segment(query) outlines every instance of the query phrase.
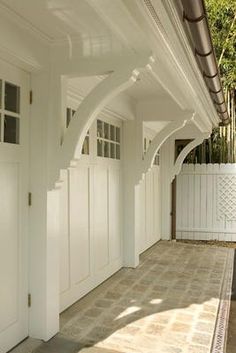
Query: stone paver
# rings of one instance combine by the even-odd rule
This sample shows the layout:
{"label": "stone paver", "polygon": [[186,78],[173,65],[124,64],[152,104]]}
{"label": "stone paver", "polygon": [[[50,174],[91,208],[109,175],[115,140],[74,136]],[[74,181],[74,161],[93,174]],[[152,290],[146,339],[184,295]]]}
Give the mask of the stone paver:
{"label": "stone paver", "polygon": [[142,255],[139,267],[135,269],[123,269],[83,299],[76,303],[61,315],[61,330],[59,335],[36,349],[33,353],[72,353],[76,352],[89,353],[209,353],[213,337],[220,295],[229,249],[168,242],[160,242]]}

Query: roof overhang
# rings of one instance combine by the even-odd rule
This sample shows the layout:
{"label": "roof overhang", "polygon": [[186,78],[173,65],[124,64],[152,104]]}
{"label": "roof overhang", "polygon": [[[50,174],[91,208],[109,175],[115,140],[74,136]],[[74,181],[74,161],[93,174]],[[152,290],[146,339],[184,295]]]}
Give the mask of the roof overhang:
{"label": "roof overhang", "polygon": [[207,87],[209,91],[217,112],[221,120],[221,125],[227,125],[230,121],[225,100],[219,72],[214,50],[205,7],[203,0],[181,0],[183,8],[183,20],[186,24],[190,35],[190,39],[192,42],[196,59],[200,68]]}

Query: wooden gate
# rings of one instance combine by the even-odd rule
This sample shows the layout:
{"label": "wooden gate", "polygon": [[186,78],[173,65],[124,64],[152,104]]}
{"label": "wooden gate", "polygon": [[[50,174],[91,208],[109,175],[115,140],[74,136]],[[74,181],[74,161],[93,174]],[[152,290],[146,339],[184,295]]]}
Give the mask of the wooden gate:
{"label": "wooden gate", "polygon": [[236,164],[184,164],[181,172],[177,178],[177,230],[176,235],[177,239],[213,240],[230,241],[236,241]]}

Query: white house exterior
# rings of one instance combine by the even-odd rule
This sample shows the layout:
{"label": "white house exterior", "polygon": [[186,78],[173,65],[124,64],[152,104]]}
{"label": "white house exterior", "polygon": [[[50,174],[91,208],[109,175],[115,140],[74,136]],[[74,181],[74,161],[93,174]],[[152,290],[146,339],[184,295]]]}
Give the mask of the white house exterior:
{"label": "white house exterior", "polygon": [[[4,353],[28,336],[48,340],[59,331],[59,313],[91,290],[123,266],[136,267],[139,262],[139,254],[159,240],[171,238],[171,182],[180,169],[185,156],[195,146],[203,141],[220,121],[194,55],[182,16],[182,9],[178,1],[164,0],[41,0],[0,0],[0,115],[1,119],[0,154],[0,276],[1,282],[0,299],[0,352]],[[175,163],[175,139],[188,139],[192,141],[181,153]],[[31,297],[31,307],[27,303]]]}

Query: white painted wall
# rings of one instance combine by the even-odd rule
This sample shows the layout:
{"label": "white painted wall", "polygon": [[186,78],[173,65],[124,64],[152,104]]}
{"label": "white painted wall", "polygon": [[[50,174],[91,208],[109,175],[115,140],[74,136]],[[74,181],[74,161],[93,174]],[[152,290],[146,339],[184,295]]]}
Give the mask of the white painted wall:
{"label": "white painted wall", "polygon": [[161,239],[161,195],[160,170],[160,166],[154,165],[151,170],[147,172],[144,178],[141,182],[139,191],[140,199],[140,214],[139,216],[140,220],[139,227],[140,225],[139,234],[139,252],[141,253],[147,249]]}
{"label": "white painted wall", "polygon": [[177,178],[177,230],[176,235],[178,239],[211,240],[236,241],[236,164],[202,164],[190,165],[184,164],[181,172]]}

